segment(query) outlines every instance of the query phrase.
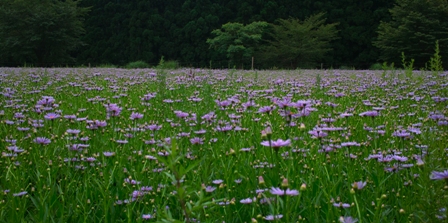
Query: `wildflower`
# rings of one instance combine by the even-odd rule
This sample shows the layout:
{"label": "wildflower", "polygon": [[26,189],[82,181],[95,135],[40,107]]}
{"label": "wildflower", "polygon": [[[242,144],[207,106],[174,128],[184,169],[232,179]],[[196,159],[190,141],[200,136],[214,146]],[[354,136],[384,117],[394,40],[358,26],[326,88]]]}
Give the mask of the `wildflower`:
{"label": "wildflower", "polygon": [[192,144],[203,144],[203,140],[202,139],[198,137],[193,137],[195,138],[191,138],[190,141]]}
{"label": "wildflower", "polygon": [[379,115],[378,111],[367,111],[365,112],[361,113],[358,115],[363,117],[366,116],[371,117],[375,117]]}
{"label": "wildflower", "polygon": [[264,178],[261,176],[258,177],[259,184],[265,184]]}
{"label": "wildflower", "polygon": [[273,106],[263,106],[265,107],[260,107],[258,111],[258,113],[269,113],[276,108]]}
{"label": "wildflower", "polygon": [[313,138],[322,138],[328,136],[328,133],[323,131],[320,129],[317,129],[307,132],[313,136]]}
{"label": "wildflower", "polygon": [[80,133],[82,131],[75,129],[68,129],[65,131],[69,134],[75,134],[75,135]]}
{"label": "wildflower", "polygon": [[357,182],[354,182],[352,185],[353,188],[359,190],[363,189],[366,185],[368,183],[361,181]]}
{"label": "wildflower", "polygon": [[240,203],[245,204],[249,204],[253,202],[254,201],[250,198],[248,198],[240,200]]}
{"label": "wildflower", "polygon": [[342,215],[339,219],[339,222],[344,223],[354,223],[358,222],[358,219],[350,217],[351,216],[346,217],[342,217]]}
{"label": "wildflower", "polygon": [[15,197],[19,197],[23,196],[27,194],[27,191],[21,191],[23,192],[15,193],[12,195]]}
{"label": "wildflower", "polygon": [[132,112],[131,116],[130,117],[131,120],[134,120],[143,118],[143,114]]}
{"label": "wildflower", "polygon": [[103,151],[103,155],[107,157],[114,156],[115,154],[115,152],[109,152],[105,151],[104,153]]}
{"label": "wildflower", "polygon": [[154,216],[150,214],[143,214],[142,217],[142,219],[146,220],[154,218]]}
{"label": "wildflower", "polygon": [[268,221],[273,221],[279,219],[280,219],[284,216],[280,214],[278,215],[269,215],[263,218]]}
{"label": "wildflower", "polygon": [[333,203],[334,208],[335,207],[348,208],[350,207],[350,204],[339,202],[341,203]]}
{"label": "wildflower", "polygon": [[45,115],[44,118],[48,120],[52,120],[56,119],[60,117],[60,115],[55,113],[49,113]]}
{"label": "wildflower", "polygon": [[116,117],[114,116],[119,116],[122,110],[123,109],[117,106],[119,105],[115,104],[107,104],[109,105],[105,105],[107,114],[108,114],[108,118],[109,116]]}
{"label": "wildflower", "polygon": [[448,180],[448,170],[445,170],[441,172],[436,171],[432,171],[430,178],[430,179],[435,180]]}
{"label": "wildflower", "polygon": [[223,183],[223,180],[219,179],[215,180],[212,181],[213,184],[218,184],[216,185]]}
{"label": "wildflower", "polygon": [[289,146],[291,142],[291,140],[290,139],[286,140],[279,139],[276,141],[265,141],[261,142],[261,145],[266,146],[270,146],[274,148],[284,147],[285,146]]}
{"label": "wildflower", "polygon": [[271,188],[270,193],[274,195],[282,196],[285,195],[292,196],[296,196],[300,193],[296,190],[293,190],[289,189],[283,190],[279,188],[273,188],[275,187]]}
{"label": "wildflower", "polygon": [[206,192],[210,193],[216,190],[218,188],[211,186],[207,186],[205,189]]}
{"label": "wildflower", "polygon": [[47,138],[43,137],[37,137],[34,141],[35,143],[43,145],[47,145],[47,144],[51,143],[51,140]]}

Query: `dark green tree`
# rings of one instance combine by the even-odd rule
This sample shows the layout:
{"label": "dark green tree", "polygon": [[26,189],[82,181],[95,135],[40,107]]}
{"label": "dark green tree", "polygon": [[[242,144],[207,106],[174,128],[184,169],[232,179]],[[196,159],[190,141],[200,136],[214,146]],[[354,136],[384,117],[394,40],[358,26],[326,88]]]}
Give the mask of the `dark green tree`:
{"label": "dark green tree", "polygon": [[278,66],[294,68],[301,67],[314,67],[318,61],[324,58],[325,54],[332,50],[330,42],[337,38],[338,31],[336,27],[337,23],[327,24],[325,22],[324,13],[319,13],[308,18],[302,21],[298,19],[279,19],[277,23],[273,27],[272,40],[267,41],[267,44],[261,52],[261,56],[266,63],[273,63]]}
{"label": "dark green tree", "polygon": [[407,58],[415,60],[415,67],[419,68],[424,67],[434,53],[434,46],[437,40],[440,48],[440,53],[445,64],[447,63],[448,53],[448,0],[397,0],[396,4],[390,11],[392,18],[390,22],[382,22],[378,29],[378,39],[372,43],[381,50],[381,55],[380,59],[384,61],[400,64],[400,56],[402,51]]}
{"label": "dark green tree", "polygon": [[84,33],[83,24],[83,19],[89,9],[78,7],[78,2],[73,0],[67,0],[63,1],[55,0],[44,0],[40,1],[26,0],[2,0],[0,3],[0,50],[0,63],[10,66],[22,65],[24,63],[30,63],[39,66],[59,66],[68,63],[72,64],[74,61],[70,54],[74,50],[81,45],[80,36]]}
{"label": "dark green tree", "polygon": [[216,36],[212,39],[207,39],[207,43],[210,44],[210,47],[216,49],[218,52],[225,53],[234,65],[238,63],[238,64],[242,64],[244,59],[248,59],[253,56],[255,51],[259,45],[261,41],[269,26],[268,22],[254,22],[247,25],[244,25],[240,23],[227,23],[223,25],[220,29],[213,30],[212,34]]}

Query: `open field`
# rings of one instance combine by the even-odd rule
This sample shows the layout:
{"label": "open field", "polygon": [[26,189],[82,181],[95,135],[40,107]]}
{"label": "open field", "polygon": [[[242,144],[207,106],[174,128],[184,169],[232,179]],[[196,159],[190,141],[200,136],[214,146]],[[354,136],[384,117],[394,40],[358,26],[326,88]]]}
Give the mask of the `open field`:
{"label": "open field", "polygon": [[446,222],[448,209],[448,73],[385,71],[304,70],[286,71],[189,70],[55,69],[29,69],[1,68],[0,76],[0,222],[269,222]]}

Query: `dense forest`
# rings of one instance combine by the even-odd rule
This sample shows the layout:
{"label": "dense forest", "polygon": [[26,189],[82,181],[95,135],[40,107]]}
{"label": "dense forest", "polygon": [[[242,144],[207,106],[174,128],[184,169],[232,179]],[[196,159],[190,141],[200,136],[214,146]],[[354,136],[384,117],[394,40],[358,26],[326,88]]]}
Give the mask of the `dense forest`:
{"label": "dense forest", "polygon": [[[5,0],[0,5],[0,38],[4,39],[1,47],[5,49],[0,54],[0,66],[20,66],[24,63],[33,63],[37,65],[70,66],[111,64],[121,66],[133,61],[140,60],[155,66],[163,56],[167,60],[177,61],[181,67],[203,67],[226,68],[230,66],[228,57],[221,52],[211,49],[208,39],[213,38],[212,30],[220,29],[225,23],[239,23],[245,25],[259,21],[275,24],[281,19],[293,19],[304,20],[313,15],[324,13],[326,23],[336,25],[337,37],[330,40],[330,49],[318,62],[309,66],[339,67],[369,68],[373,64],[385,61],[392,56],[397,57],[396,62],[400,61],[401,52],[392,53],[387,57],[382,56],[381,41],[378,41],[380,24],[395,21],[391,9],[403,3],[405,7],[412,2],[429,2],[421,0],[401,0],[397,2],[388,0],[368,0],[362,1],[340,0],[305,0],[301,1],[283,0],[224,0],[135,0],[131,1],[115,0],[93,0],[71,1],[44,0],[41,2],[71,2],[78,11],[70,13],[70,19],[78,19],[83,25],[83,33],[79,34],[79,29],[74,28],[75,36],[81,42],[75,46],[66,47],[75,40],[60,44],[57,48],[65,50],[72,60],[61,60],[62,56],[50,52],[40,56],[27,56],[31,50],[19,55],[15,55],[23,44],[12,39],[11,35],[14,25],[7,26],[7,20],[14,20],[10,15],[22,13],[29,15],[33,13],[31,6],[27,12],[23,7],[15,11],[7,8],[13,8],[11,0]],[[434,44],[438,39],[443,53],[447,45],[447,41],[448,27],[447,22],[440,22],[444,25],[433,24],[436,33],[430,37],[425,46],[425,53],[433,54]],[[260,55],[255,55],[255,68],[271,68],[279,65],[274,61],[259,60]],[[443,20],[448,11],[446,0],[434,0],[445,7],[439,12],[426,11]],[[49,31],[41,39],[47,39],[55,30],[51,24],[20,35],[32,35],[40,30]],[[37,50],[31,46],[28,48],[39,52],[56,42],[56,38]],[[62,21],[59,9],[54,9],[55,18],[61,19],[60,24],[68,24],[67,20]],[[234,61],[235,63],[250,64],[249,58],[240,58],[245,61]],[[32,27],[35,20],[22,24],[22,27]],[[22,18],[15,18],[14,24],[18,25]],[[421,5],[408,10],[418,10]],[[42,22],[38,24],[48,24],[52,21]],[[400,45],[399,40],[392,44]],[[439,27],[447,26],[443,30]],[[401,26],[398,21],[397,26]]]}

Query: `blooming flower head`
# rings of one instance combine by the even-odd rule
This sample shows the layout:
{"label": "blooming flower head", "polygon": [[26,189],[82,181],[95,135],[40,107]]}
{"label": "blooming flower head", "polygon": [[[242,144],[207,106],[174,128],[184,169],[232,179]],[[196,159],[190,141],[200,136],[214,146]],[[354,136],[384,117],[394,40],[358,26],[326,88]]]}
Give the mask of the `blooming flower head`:
{"label": "blooming flower head", "polygon": [[142,219],[147,220],[154,218],[154,216],[150,214],[143,214],[142,217]]}
{"label": "blooming flower head", "polygon": [[130,117],[131,120],[134,120],[143,118],[143,114],[132,112],[131,116]]}
{"label": "blooming flower head", "polygon": [[35,143],[43,145],[47,145],[47,144],[51,143],[51,140],[47,138],[43,137],[37,137],[34,141]]}
{"label": "blooming flower head", "polygon": [[445,170],[440,172],[436,171],[432,171],[430,178],[430,179],[435,180],[448,180],[448,170]]}
{"label": "blooming flower head", "polygon": [[354,182],[352,185],[353,188],[356,189],[360,190],[364,188],[365,187],[367,183],[362,181],[358,181],[360,182]]}
{"label": "blooming flower head", "polygon": [[375,117],[379,115],[378,111],[367,111],[365,112],[361,113],[358,115],[363,117],[366,116],[371,117]]}
{"label": "blooming flower head", "polygon": [[289,146],[291,144],[291,140],[289,139],[285,140],[279,139],[275,141],[270,140],[272,141],[265,141],[261,142],[261,145],[266,146],[270,146],[274,148],[284,147],[285,146]]}
{"label": "blooming flower head", "polygon": [[339,222],[344,223],[354,223],[358,222],[358,219],[350,217],[351,216],[346,217],[342,217],[342,215],[339,219]]}
{"label": "blooming flower head", "polygon": [[56,119],[60,117],[60,115],[55,113],[49,113],[45,115],[44,118],[48,120],[52,120]]}
{"label": "blooming flower head", "polygon": [[280,219],[284,216],[281,214],[277,215],[269,215],[263,218],[268,221],[273,221],[279,219]]}
{"label": "blooming flower head", "polygon": [[195,138],[191,138],[190,141],[192,144],[203,144],[203,140],[202,139],[198,137],[193,137]]}
{"label": "blooming flower head", "polygon": [[296,196],[300,193],[296,190],[293,190],[289,189],[289,188],[285,190],[278,188],[273,187],[272,189],[271,187],[270,193],[274,195],[283,196],[283,195],[292,196]]}
{"label": "blooming flower head", "polygon": [[121,108],[116,104],[108,104],[104,107],[106,107],[106,111],[108,114],[108,116],[119,116],[122,110],[122,108]]}

